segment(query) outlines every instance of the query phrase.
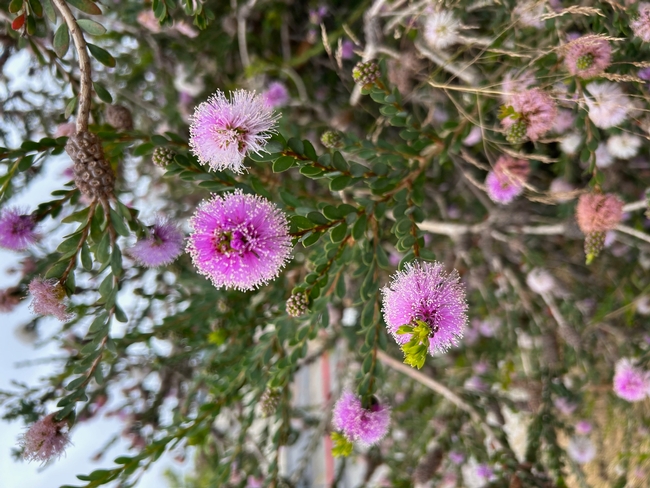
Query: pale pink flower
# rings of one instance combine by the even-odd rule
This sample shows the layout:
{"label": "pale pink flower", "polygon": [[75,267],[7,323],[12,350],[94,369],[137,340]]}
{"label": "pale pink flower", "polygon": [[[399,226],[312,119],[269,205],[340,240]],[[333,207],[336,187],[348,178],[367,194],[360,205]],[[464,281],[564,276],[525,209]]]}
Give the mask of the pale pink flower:
{"label": "pale pink flower", "polygon": [[276,108],[284,106],[288,103],[290,98],[289,93],[286,87],[283,83],[278,81],[274,81],[269,84],[267,89],[263,92],[263,96],[265,101],[268,106],[272,108]]}
{"label": "pale pink flower", "polygon": [[468,146],[473,146],[479,143],[482,139],[482,132],[481,128],[477,126],[473,126],[468,135],[463,139],[463,145]]}
{"label": "pale pink flower", "polygon": [[587,35],[570,42],[565,46],[566,52],[564,62],[566,67],[570,74],[583,78],[591,78],[603,72],[611,64],[611,47],[608,40],[594,35]]}
{"label": "pale pink flower", "polygon": [[553,197],[559,202],[567,202],[573,199],[567,194],[575,190],[574,186],[565,180],[560,177],[553,179],[549,187],[549,190]]}
{"label": "pale pink flower", "polygon": [[573,128],[575,123],[575,118],[574,114],[570,111],[566,109],[560,109],[555,119],[553,126],[553,131],[558,134],[562,134]]}
{"label": "pale pink flower", "polygon": [[575,403],[571,402],[564,397],[558,397],[553,402],[556,409],[561,413],[568,416],[572,414],[577,409],[577,405]]}
{"label": "pale pink flower", "polygon": [[62,285],[55,279],[44,279],[37,277],[32,280],[29,285],[29,290],[33,298],[30,307],[34,314],[45,315],[53,315],[61,321],[68,321],[73,316],[67,312],[67,307],[65,303],[66,294]]}
{"label": "pale pink flower", "polygon": [[589,421],[582,420],[577,423],[575,429],[577,434],[582,435],[588,435],[592,430],[592,425]]}
{"label": "pale pink flower", "polygon": [[503,102],[504,103],[509,105],[511,97],[515,94],[526,90],[531,86],[535,84],[536,80],[532,71],[527,70],[520,72],[513,70],[505,74],[502,83],[502,94],[500,95]]}
{"label": "pale pink flower", "polygon": [[616,395],[621,398],[629,402],[637,402],[643,400],[650,392],[650,373],[644,371],[639,368],[634,366],[631,360],[627,358],[622,358],[615,364],[615,372],[613,380],[613,388]]}
{"label": "pale pink flower", "polygon": [[231,98],[227,99],[224,93],[219,91],[197,107],[191,119],[190,134],[190,148],[202,164],[208,164],[215,171],[229,169],[236,173],[243,173],[244,169],[243,161],[246,155],[251,152],[258,154],[262,152],[275,128],[278,116],[266,103],[262,96],[246,90],[237,90],[231,93]]}
{"label": "pale pink flower", "polygon": [[623,215],[623,202],[616,195],[612,194],[587,193],[580,196],[576,210],[576,220],[580,229],[585,235],[594,232],[606,232],[615,229],[617,225],[621,222]]}
{"label": "pale pink flower", "polygon": [[596,455],[596,448],[592,441],[589,438],[581,436],[576,436],[571,438],[567,447],[567,453],[573,460],[579,464],[584,464],[593,460]]}
{"label": "pale pink flower", "polygon": [[161,33],[161,27],[152,10],[151,9],[147,9],[141,11],[137,16],[137,20],[140,25],[148,30],[153,33]]}
{"label": "pale pink flower", "polygon": [[604,129],[610,128],[618,125],[626,120],[631,109],[633,108],[630,100],[624,93],[622,89],[618,84],[610,82],[602,82],[600,83],[590,83],[585,87],[590,96],[585,96],[585,102],[588,108],[588,115],[592,122],[598,127]]}
{"label": "pale pink flower", "polygon": [[166,265],[172,263],[181,253],[183,249],[184,238],[183,234],[173,222],[162,219],[158,219],[149,230],[149,235],[145,238],[139,240],[128,252],[138,263],[146,267],[156,267]]}
{"label": "pale pink flower", "polygon": [[23,457],[29,461],[38,461],[45,463],[53,459],[57,459],[63,454],[65,449],[70,443],[68,431],[68,423],[65,421],[55,421],[55,413],[51,413],[38,421],[31,426],[23,436],[20,442],[24,450]]}
{"label": "pale pink flower", "polygon": [[557,285],[553,276],[546,270],[542,268],[533,268],[528,274],[526,278],[526,282],[529,288],[534,292],[543,295],[551,292]]}
{"label": "pale pink flower", "polygon": [[425,17],[424,28],[424,39],[431,48],[435,50],[441,50],[447,48],[456,43],[460,40],[459,32],[462,27],[460,22],[458,21],[453,13],[447,10],[433,11]]}
{"label": "pale pink flower", "polygon": [[54,134],[54,138],[65,137],[69,137],[76,133],[76,123],[64,123],[58,125]]}
{"label": "pale pink flower", "polygon": [[502,125],[507,129],[511,128],[514,124],[524,122],[526,129],[526,135],[532,142],[536,141],[547,132],[552,129],[557,115],[557,108],[555,103],[551,97],[545,92],[538,88],[523,91],[512,96],[509,103],[517,114],[519,114],[519,118],[515,119],[511,117],[507,117],[501,120]]}
{"label": "pale pink flower", "polygon": [[595,152],[596,166],[600,168],[606,168],[610,166],[614,163],[614,157],[609,153],[608,148],[606,143],[600,142]]}
{"label": "pale pink flower", "polygon": [[187,37],[192,38],[196,38],[200,33],[195,29],[188,23],[183,20],[182,21],[175,23],[173,27],[176,31]]}
{"label": "pale pink flower", "polygon": [[640,38],[645,42],[650,42],[650,3],[640,3],[638,11],[638,17],[631,22],[630,25],[635,35]]}
{"label": "pale pink flower", "polygon": [[634,134],[622,133],[623,134],[613,135],[607,140],[607,152],[616,158],[626,160],[636,156],[642,145],[642,139]]}

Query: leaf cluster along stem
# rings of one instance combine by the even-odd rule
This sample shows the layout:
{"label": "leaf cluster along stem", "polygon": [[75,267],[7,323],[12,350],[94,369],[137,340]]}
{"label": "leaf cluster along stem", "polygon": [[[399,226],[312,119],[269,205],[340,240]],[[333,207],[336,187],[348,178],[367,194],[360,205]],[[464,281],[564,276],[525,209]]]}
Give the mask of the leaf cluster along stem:
{"label": "leaf cluster along stem", "polygon": [[80,77],[79,103],[76,124],[77,132],[83,132],[87,131],[91,105],[92,95],[91,64],[87,49],[87,45],[81,29],[78,24],[74,16],[65,0],[51,0],[59,10],[63,18],[67,25],[73,40],[79,61]]}
{"label": "leaf cluster along stem", "polygon": [[[290,156],[296,159],[301,161],[310,162],[314,166],[323,170],[328,171],[337,171],[343,175],[351,177],[356,177],[348,170],[340,170],[332,167],[326,166],[305,156],[301,155],[290,149],[288,149],[280,153],[284,156]],[[371,171],[363,173],[362,177],[367,178],[378,176],[375,172]]]}
{"label": "leaf cluster along stem", "polygon": [[75,267],[78,255],[86,241],[89,233],[92,221],[95,211],[97,205],[97,201],[93,200],[90,205],[88,215],[87,222],[82,231],[82,234],[74,253],[70,258],[70,262],[64,271],[59,279],[60,283],[65,283],[69,274]]}

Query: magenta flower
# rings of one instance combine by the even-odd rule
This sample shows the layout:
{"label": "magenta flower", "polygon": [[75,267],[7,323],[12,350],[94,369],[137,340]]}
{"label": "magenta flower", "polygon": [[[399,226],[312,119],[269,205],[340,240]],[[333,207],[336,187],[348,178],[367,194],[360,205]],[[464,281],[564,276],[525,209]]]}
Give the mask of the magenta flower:
{"label": "magenta flower", "polygon": [[225,287],[241,290],[251,290],[277,277],[281,268],[288,262],[292,248],[287,219],[285,215],[276,205],[261,197],[243,193],[239,190],[222,196],[214,195],[212,199],[203,201],[189,222],[195,231],[190,235],[187,249],[200,273],[208,277],[217,288]]}
{"label": "magenta flower", "polygon": [[67,312],[67,307],[65,303],[66,294],[63,287],[57,279],[44,279],[37,277],[32,280],[29,285],[29,291],[34,298],[30,306],[33,313],[40,315],[52,315],[64,322],[71,319],[72,315]]}
{"label": "magenta flower", "polygon": [[494,472],[492,468],[488,465],[484,463],[483,463],[476,465],[476,473],[478,477],[488,480],[494,475]]}
{"label": "magenta flower", "polygon": [[[525,135],[532,141],[536,141],[544,134],[552,129],[557,115],[557,108],[555,103],[551,97],[545,92],[538,88],[528,90],[513,94],[509,100],[509,104],[519,116],[519,118],[506,117],[501,120],[502,125],[509,131],[514,128],[525,128]],[[516,134],[519,138],[520,134]]]}
{"label": "magenta flower", "polygon": [[631,27],[635,35],[640,38],[645,42],[650,42],[650,3],[640,3],[638,11],[638,17],[630,23],[630,27]]}
{"label": "magenta flower", "polygon": [[39,461],[44,463],[53,459],[58,459],[63,453],[65,449],[70,443],[69,436],[67,432],[68,424],[64,421],[58,422],[54,419],[55,412],[44,417],[32,425],[24,435],[21,440],[21,444],[24,450],[23,457],[29,461]]}
{"label": "magenta flower", "polygon": [[456,451],[450,451],[449,454],[449,458],[452,463],[458,465],[462,464],[465,460],[465,456],[461,453]]}
{"label": "magenta flower", "polygon": [[621,398],[629,402],[635,402],[643,400],[647,396],[650,391],[650,374],[633,365],[631,360],[627,358],[622,358],[615,364],[615,374],[613,380],[613,388],[616,395]]}
{"label": "magenta flower", "polygon": [[587,435],[591,432],[592,428],[592,424],[586,420],[582,420],[577,423],[575,427],[576,433],[580,435]]}
{"label": "magenta flower", "polygon": [[16,251],[24,250],[37,241],[38,237],[35,231],[36,221],[32,215],[24,214],[16,207],[4,209],[0,215],[0,247]]}
{"label": "magenta flower", "polygon": [[567,44],[564,62],[566,67],[570,74],[583,78],[591,78],[603,72],[611,64],[611,47],[608,40],[594,35],[586,35],[574,40]]}
{"label": "magenta flower", "polygon": [[343,433],[349,441],[359,443],[365,446],[373,445],[379,442],[387,433],[390,423],[390,407],[377,402],[374,398],[371,406],[367,409],[363,408],[361,399],[349,391],[345,391],[336,404],[333,411],[333,423],[335,428]]}
{"label": "magenta flower", "polygon": [[148,237],[140,240],[127,252],[140,264],[147,267],[156,267],[169,264],[175,260],[181,253],[183,249],[183,234],[174,223],[160,218],[150,229],[150,233]]}
{"label": "magenta flower", "polygon": [[244,169],[243,160],[249,152],[259,153],[263,151],[270,136],[274,132],[278,116],[266,103],[263,96],[245,90],[237,90],[231,93],[231,98],[227,99],[223,92],[218,91],[207,100],[199,105],[191,118],[189,146],[201,164],[207,164],[215,171],[229,169],[236,173],[242,173]]}
{"label": "magenta flower", "polygon": [[283,83],[276,81],[270,83],[267,89],[263,94],[264,100],[268,107],[272,108],[276,108],[281,107],[287,104],[289,100],[289,93],[286,87]]}
{"label": "magenta flower", "polygon": [[416,262],[407,264],[404,270],[394,274],[391,283],[382,289],[383,299],[383,313],[388,330],[399,344],[406,344],[411,338],[411,334],[397,334],[398,329],[404,325],[413,325],[419,320],[428,325],[431,330],[429,341],[429,352],[432,354],[438,351],[444,352],[452,346],[457,346],[467,324],[467,312],[468,308],[465,297],[465,289],[456,270],[446,274],[441,263]]}
{"label": "magenta flower", "polygon": [[530,170],[529,163],[525,160],[515,159],[507,155],[502,155],[497,161],[492,171],[489,172],[485,181],[486,190],[489,196],[494,202],[506,205],[511,202],[522,193]]}
{"label": "magenta flower", "polygon": [[554,405],[562,414],[566,415],[570,415],[577,409],[577,405],[575,403],[571,402],[564,397],[559,397],[554,400]]}

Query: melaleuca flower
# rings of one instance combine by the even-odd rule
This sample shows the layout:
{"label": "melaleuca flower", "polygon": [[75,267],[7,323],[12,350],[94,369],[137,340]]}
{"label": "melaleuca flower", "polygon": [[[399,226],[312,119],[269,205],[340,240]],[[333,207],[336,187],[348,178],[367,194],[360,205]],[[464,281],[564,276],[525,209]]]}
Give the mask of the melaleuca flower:
{"label": "melaleuca flower", "polygon": [[607,141],[607,150],[610,155],[623,160],[629,159],[636,156],[642,144],[641,138],[635,135],[627,133],[621,133],[623,134],[611,136]]}
{"label": "melaleuca flower", "polygon": [[184,237],[183,234],[173,222],[163,219],[159,219],[149,230],[149,236],[138,241],[128,252],[140,265],[147,267],[156,267],[166,265],[171,263],[182,253]]}
{"label": "melaleuca flower", "polygon": [[592,425],[589,421],[582,420],[577,423],[575,427],[576,433],[579,435],[588,435],[592,430]]}
{"label": "melaleuca flower", "polygon": [[574,186],[565,180],[561,178],[555,178],[551,183],[549,187],[549,191],[557,202],[566,202],[571,200],[573,198],[568,194],[575,190]]}
{"label": "melaleuca flower", "polygon": [[285,85],[278,81],[274,81],[269,84],[268,88],[264,91],[262,95],[267,105],[272,108],[276,108],[281,107],[287,104],[289,100],[289,93]]}
{"label": "melaleuca flower", "polygon": [[630,25],[635,35],[641,39],[646,42],[650,42],[650,3],[640,3],[638,10],[638,17],[633,20]]}
{"label": "melaleuca flower", "polygon": [[629,402],[637,402],[643,400],[650,392],[650,374],[633,365],[632,361],[627,358],[622,358],[615,364],[615,372],[613,380],[613,390],[617,396]]}
{"label": "melaleuca flower", "polygon": [[534,0],[518,1],[513,11],[513,15],[518,21],[520,25],[541,29],[544,25],[542,18],[545,8],[545,2],[541,2]]}
{"label": "melaleuca flower", "polygon": [[584,464],[593,460],[596,455],[596,448],[592,441],[588,438],[583,436],[575,436],[570,439],[567,448],[567,453],[569,457],[579,464]]}
{"label": "melaleuca flower", "polygon": [[17,208],[8,208],[3,210],[0,216],[0,246],[4,248],[16,251],[24,250],[37,241],[38,237],[35,231],[36,222],[33,216],[28,214],[24,214]]}
{"label": "melaleuca flower", "polygon": [[521,72],[512,70],[505,74],[502,83],[502,89],[501,98],[504,104],[509,104],[512,96],[526,90],[536,82],[533,71],[528,70]]}
{"label": "melaleuca flower", "polygon": [[553,125],[553,131],[558,134],[563,134],[570,129],[574,128],[575,121],[575,117],[571,111],[564,109],[559,109]]}
{"label": "melaleuca flower", "polygon": [[528,274],[526,278],[526,282],[529,288],[534,292],[542,295],[550,292],[557,287],[554,277],[549,272],[541,268],[533,268]]}
{"label": "melaleuca flower", "polygon": [[572,132],[564,136],[560,141],[560,148],[562,152],[568,155],[575,155],[582,143],[582,135],[576,132]]}
{"label": "melaleuca flower", "polygon": [[617,84],[610,82],[602,82],[600,83],[590,83],[585,87],[590,96],[585,96],[585,102],[588,108],[588,115],[592,122],[599,128],[606,129],[620,124],[625,121],[632,106],[630,99],[624,94],[622,88]]}
{"label": "melaleuca flower", "polygon": [[286,215],[272,203],[261,197],[243,193],[239,190],[223,195],[214,195],[212,199],[203,201],[190,220],[194,232],[190,235],[187,248],[199,272],[209,278],[217,289],[224,287],[240,290],[252,290],[277,277],[280,270],[290,258],[292,246]]}
{"label": "melaleuca flower", "polygon": [[587,35],[574,40],[567,44],[564,63],[570,74],[583,78],[591,78],[603,72],[611,64],[611,47],[608,40],[594,35]]}
{"label": "melaleuca flower", "polygon": [[598,256],[600,252],[605,246],[605,241],[606,233],[614,229],[622,219],[623,211],[623,203],[616,195],[610,194],[603,194],[591,193],[582,195],[579,200],[576,209],[576,219],[581,231],[585,234],[585,245],[586,263],[590,264],[594,258]]}
{"label": "melaleuca flower", "polygon": [[592,232],[606,232],[615,229],[622,219],[623,213],[623,203],[615,194],[608,194],[589,193],[581,195],[576,210],[576,220],[580,229],[584,234],[588,234]]}
{"label": "melaleuca flower", "polygon": [[461,453],[456,451],[450,451],[449,454],[449,458],[452,463],[458,465],[462,464],[465,460],[465,456]]}
{"label": "melaleuca flower", "polygon": [[363,408],[361,399],[349,391],[345,391],[337,402],[333,411],[333,423],[335,428],[343,433],[348,441],[366,446],[370,446],[379,442],[387,434],[390,423],[390,407],[378,402],[374,396],[368,409]]}
{"label": "melaleuca flower", "polygon": [[562,414],[567,416],[572,414],[577,408],[576,404],[568,400],[564,397],[558,397],[553,402],[556,409]]}
{"label": "melaleuca flower", "polygon": [[445,352],[452,346],[457,346],[467,324],[467,312],[468,308],[465,297],[465,289],[456,270],[446,274],[441,263],[416,262],[407,264],[404,270],[394,274],[390,283],[382,289],[384,317],[388,330],[402,347],[406,355],[407,364],[416,365],[409,361],[409,348],[418,358],[423,365],[427,350],[432,354],[438,351]]}
{"label": "melaleuca flower", "polygon": [[54,134],[54,138],[64,137],[68,137],[76,133],[76,123],[64,123],[58,125]]}
{"label": "melaleuca flower", "polygon": [[53,459],[57,459],[63,454],[66,447],[71,443],[67,431],[68,427],[68,423],[64,421],[57,422],[55,419],[55,412],[44,417],[32,425],[24,435],[21,440],[21,444],[24,450],[23,457],[29,461],[39,461],[43,463],[47,462]]}
{"label": "melaleuca flower", "polygon": [[444,49],[459,41],[459,32],[462,27],[460,23],[450,11],[443,10],[428,14],[425,19],[423,32],[424,38],[429,46],[435,50]]}
{"label": "melaleuca flower", "polygon": [[242,173],[244,169],[243,161],[248,152],[259,153],[263,151],[270,136],[274,131],[278,117],[268,105],[262,96],[246,90],[235,90],[228,100],[222,91],[218,91],[207,100],[199,105],[191,118],[189,146],[201,164],[208,164],[214,171],[229,169],[236,173]]}
{"label": "melaleuca flower", "polygon": [[34,314],[45,315],[52,315],[64,322],[73,317],[67,311],[67,307],[65,303],[66,294],[64,288],[58,280],[54,279],[44,279],[37,277],[32,280],[29,285],[29,291],[33,298],[30,307]]}
{"label": "melaleuca flower", "polygon": [[509,105],[504,116],[500,122],[507,129],[507,138],[509,142],[516,143],[522,142],[529,138],[532,141],[536,141],[544,134],[552,129],[557,115],[557,108],[555,103],[551,97],[545,92],[537,88],[514,94],[510,99]]}
{"label": "melaleuca flower", "polygon": [[488,195],[494,202],[502,204],[507,204],[511,202],[522,193],[530,170],[529,163],[525,160],[515,159],[507,155],[502,155],[497,161],[492,171],[490,171],[486,177],[485,184]]}
{"label": "melaleuca flower", "polygon": [[606,143],[600,142],[595,152],[595,163],[598,168],[606,168],[612,165],[614,161],[614,157],[610,153]]}

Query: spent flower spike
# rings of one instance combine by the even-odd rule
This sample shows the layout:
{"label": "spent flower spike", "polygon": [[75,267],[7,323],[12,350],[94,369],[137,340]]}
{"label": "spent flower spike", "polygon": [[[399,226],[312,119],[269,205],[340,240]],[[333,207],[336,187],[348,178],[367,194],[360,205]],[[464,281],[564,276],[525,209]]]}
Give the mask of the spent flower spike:
{"label": "spent flower spike", "polygon": [[227,169],[239,174],[244,172],[243,162],[246,155],[252,152],[258,154],[263,151],[271,134],[275,132],[278,117],[262,96],[246,90],[236,90],[230,94],[229,100],[222,91],[218,91],[207,100],[199,105],[191,118],[189,147],[203,165],[208,164],[215,172]]}
{"label": "spent flower spike", "polygon": [[189,238],[187,249],[199,273],[208,277],[216,288],[233,288],[239,290],[252,290],[276,278],[280,270],[289,261],[292,247],[286,215],[273,203],[259,196],[245,194],[240,190],[222,195],[215,195],[210,199],[202,202],[190,220],[193,231]]}
{"label": "spent flower spike", "polygon": [[373,396],[371,404],[367,409],[363,407],[361,399],[353,393],[349,391],[344,391],[341,397],[337,402],[333,411],[333,423],[335,428],[343,433],[344,436],[351,442],[360,444],[364,446],[370,446],[378,443],[387,434],[390,423],[390,418],[391,414],[390,407],[379,402]]}
{"label": "spent flower spike", "polygon": [[55,417],[55,413],[51,413],[34,423],[23,436],[21,440],[21,444],[23,448],[23,457],[29,461],[38,461],[45,463],[53,459],[57,459],[64,453],[65,449],[70,443],[69,436],[67,432],[69,424],[65,421],[56,421]]}

